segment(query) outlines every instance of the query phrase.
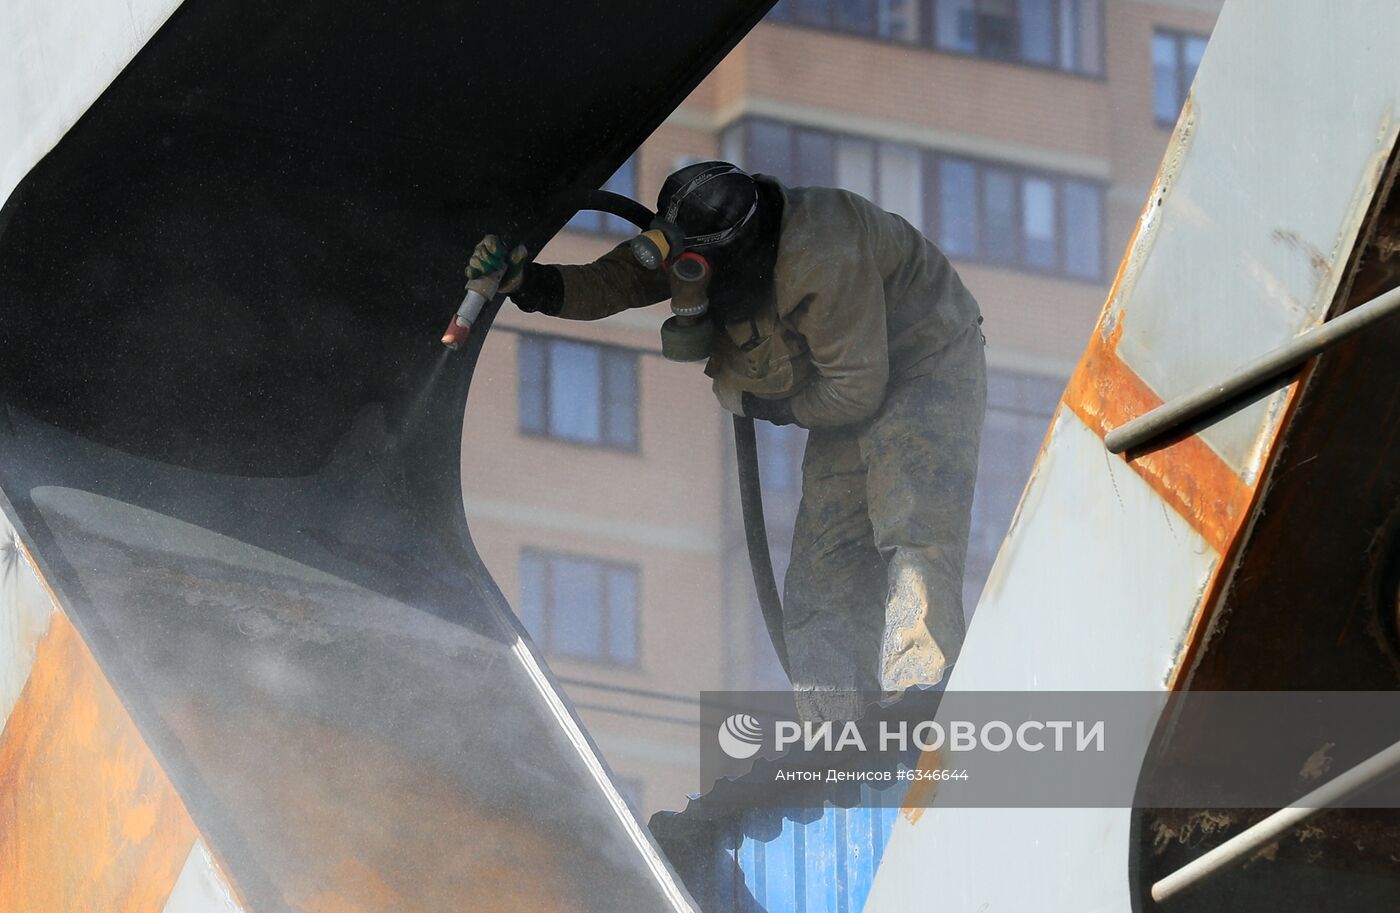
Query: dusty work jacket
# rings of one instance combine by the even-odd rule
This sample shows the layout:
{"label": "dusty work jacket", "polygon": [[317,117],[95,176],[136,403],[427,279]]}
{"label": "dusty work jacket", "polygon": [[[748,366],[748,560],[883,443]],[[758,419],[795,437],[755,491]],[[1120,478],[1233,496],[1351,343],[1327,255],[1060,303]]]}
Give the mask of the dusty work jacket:
{"label": "dusty work jacket", "polygon": [[[978,306],[944,255],[909,223],[850,192],[823,188],[785,188],[769,177],[757,177],[783,194],[784,204],[771,300],[762,303],[754,318],[724,326],[705,370],[723,407],[740,414],[743,391],[762,397],[788,399],[797,423],[810,428],[843,426],[869,418],[878,411],[890,382],[926,374],[931,356],[980,318]],[[649,306],[670,296],[665,272],[645,269],[623,244],[588,266],[560,266],[565,296],[559,317],[596,320],[631,308]]]}

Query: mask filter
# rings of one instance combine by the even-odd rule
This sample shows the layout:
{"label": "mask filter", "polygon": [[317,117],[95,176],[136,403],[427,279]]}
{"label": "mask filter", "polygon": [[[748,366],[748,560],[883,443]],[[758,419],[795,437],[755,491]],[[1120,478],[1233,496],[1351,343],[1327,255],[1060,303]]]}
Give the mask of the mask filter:
{"label": "mask filter", "polygon": [[686,252],[672,260],[668,267],[673,315],[664,322],[661,329],[662,355],[670,361],[693,362],[707,359],[711,353],[717,330],[707,314],[709,308],[708,289],[713,274],[709,262],[702,256],[693,252]]}
{"label": "mask filter", "polygon": [[661,268],[684,251],[684,236],[679,227],[664,219],[658,217],[653,220],[649,229],[631,240],[629,244],[633,256],[643,267],[653,270]]}

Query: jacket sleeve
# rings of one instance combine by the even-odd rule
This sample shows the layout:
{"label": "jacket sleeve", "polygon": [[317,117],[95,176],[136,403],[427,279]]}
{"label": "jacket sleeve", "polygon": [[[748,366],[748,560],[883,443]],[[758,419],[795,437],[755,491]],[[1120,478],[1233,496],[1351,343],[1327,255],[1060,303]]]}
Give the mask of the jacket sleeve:
{"label": "jacket sleeve", "polygon": [[645,307],[667,299],[670,295],[668,279],[664,270],[648,270],[637,262],[626,243],[619,245],[589,265],[556,265],[563,283],[563,302],[556,316],[578,320],[597,320],[629,309]]}
{"label": "jacket sleeve", "polygon": [[798,287],[806,292],[790,319],[807,342],[816,373],[789,401],[797,423],[809,428],[838,427],[873,417],[883,402],[889,377],[889,348],[883,280],[863,240],[856,244],[855,256],[831,256],[810,269]]}

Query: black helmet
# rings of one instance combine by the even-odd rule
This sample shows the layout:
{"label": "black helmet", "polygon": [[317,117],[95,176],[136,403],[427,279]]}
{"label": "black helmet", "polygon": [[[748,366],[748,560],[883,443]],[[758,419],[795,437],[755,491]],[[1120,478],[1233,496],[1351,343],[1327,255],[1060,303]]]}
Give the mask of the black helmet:
{"label": "black helmet", "polygon": [[758,211],[759,195],[756,183],[749,174],[730,163],[710,161],[687,166],[671,174],[663,184],[657,200],[658,218],[679,227],[684,234],[684,248],[704,253],[726,247],[743,235]]}

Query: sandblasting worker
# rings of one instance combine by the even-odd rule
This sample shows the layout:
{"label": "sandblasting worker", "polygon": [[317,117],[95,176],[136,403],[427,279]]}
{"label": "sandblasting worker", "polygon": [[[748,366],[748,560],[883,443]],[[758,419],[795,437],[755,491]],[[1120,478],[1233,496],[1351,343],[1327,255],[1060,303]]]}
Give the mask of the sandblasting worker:
{"label": "sandblasting worker", "polygon": [[[962,589],[986,387],[980,308],[944,255],[908,222],[845,190],[788,186],[719,161],[687,166],[666,178],[656,208],[685,234],[684,249],[702,254],[712,265],[709,314],[719,330],[705,370],[722,407],[741,416],[809,429],[791,558],[784,585],[783,640],[796,691],[891,692],[938,683],[958,655],[965,634]],[[624,243],[587,266],[528,264],[522,247],[508,255],[492,235],[476,246],[468,278],[506,268],[501,287],[522,310],[590,321],[669,298],[667,271],[646,269]]]}

